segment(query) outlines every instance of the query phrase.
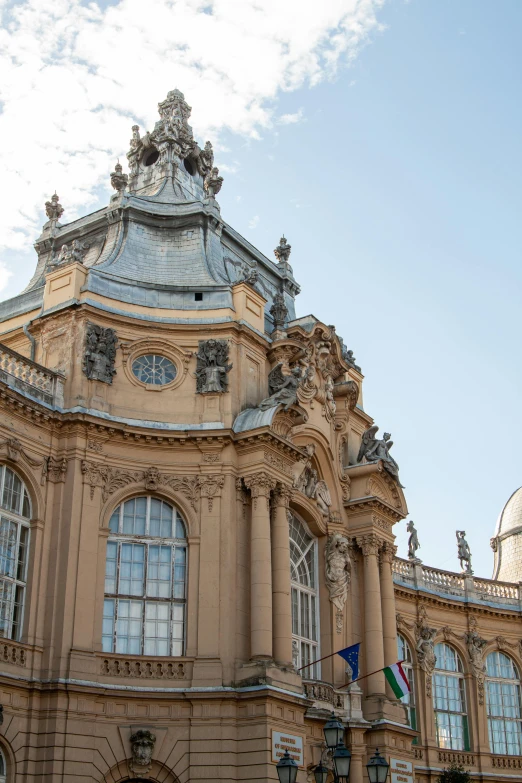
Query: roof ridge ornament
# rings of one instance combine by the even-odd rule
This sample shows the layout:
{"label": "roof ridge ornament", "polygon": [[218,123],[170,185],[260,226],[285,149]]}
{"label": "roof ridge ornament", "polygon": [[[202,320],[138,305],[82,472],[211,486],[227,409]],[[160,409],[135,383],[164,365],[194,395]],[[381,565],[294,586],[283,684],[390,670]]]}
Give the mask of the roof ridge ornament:
{"label": "roof ridge ornament", "polygon": [[59,197],[55,191],[50,200],[45,202],[45,208],[46,214],[49,219],[51,223],[51,229],[57,225],[60,218],[63,214],[64,210],[63,206],[59,202]]}
{"label": "roof ridge ornament", "polygon": [[119,192],[123,192],[127,186],[128,180],[128,175],[123,173],[122,165],[120,164],[118,159],[115,169],[110,176],[111,184],[114,189]]}
{"label": "roof ridge ornament", "polygon": [[284,274],[288,275],[293,277],[293,271],[291,266],[289,263],[289,259],[291,251],[291,246],[284,235],[280,239],[279,245],[274,250],[274,254],[280,267]]}

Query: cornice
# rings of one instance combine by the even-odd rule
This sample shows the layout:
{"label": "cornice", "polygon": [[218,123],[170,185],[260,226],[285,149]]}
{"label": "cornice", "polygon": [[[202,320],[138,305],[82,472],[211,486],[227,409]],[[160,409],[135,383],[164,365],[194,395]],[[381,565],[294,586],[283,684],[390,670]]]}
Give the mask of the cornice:
{"label": "cornice", "polygon": [[419,601],[425,604],[446,609],[449,607],[453,610],[462,614],[468,614],[471,612],[481,615],[488,615],[494,617],[501,617],[505,619],[521,621],[522,615],[521,610],[517,609],[498,609],[469,601],[455,602],[448,598],[419,591],[414,588],[409,589],[394,582],[394,595],[417,604]]}

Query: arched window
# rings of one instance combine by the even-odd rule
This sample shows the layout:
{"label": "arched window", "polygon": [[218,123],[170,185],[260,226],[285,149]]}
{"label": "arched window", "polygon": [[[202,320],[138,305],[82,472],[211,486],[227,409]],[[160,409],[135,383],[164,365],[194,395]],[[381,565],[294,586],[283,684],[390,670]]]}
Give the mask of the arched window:
{"label": "arched window", "polygon": [[[398,654],[399,660],[403,662],[402,667],[407,677],[411,692],[402,697],[401,701],[406,705],[409,724],[413,729],[417,729],[417,721],[415,699],[414,674],[413,669],[413,660],[409,644],[403,636],[398,633],[397,638]],[[415,737],[414,744],[417,739]]]}
{"label": "arched window", "polygon": [[465,690],[465,683],[463,675],[463,666],[459,655],[453,648],[444,643],[435,644],[436,666],[433,676],[434,682],[434,703],[436,723],[437,740],[439,747],[455,750],[469,750],[469,737]]}
{"label": "arched window", "polygon": [[[317,568],[317,542],[305,526],[294,514],[290,512],[289,517],[291,585],[292,620],[292,627],[294,658],[294,665],[299,668],[319,658],[319,626],[318,603]],[[320,675],[319,665],[315,664],[303,671],[303,677],[307,679],[317,679]]]}
{"label": "arched window", "polygon": [[0,466],[0,637],[19,640],[22,630],[27,574],[27,563],[29,540],[29,522],[31,515],[31,507],[29,497],[24,484],[18,476],[7,466]]}
{"label": "arched window", "polygon": [[186,559],[187,553],[186,528],[180,514],[169,504],[153,497],[139,497],[124,502],[112,514],[109,525],[111,531],[107,544],[105,592],[102,646],[105,652],[152,656],[182,656],[185,651]]}
{"label": "arched window", "polygon": [[7,777],[7,772],[6,765],[5,756],[1,748],[0,751],[0,783],[6,783]]}
{"label": "arched window", "polygon": [[490,746],[492,752],[504,755],[522,755],[522,725],[521,692],[519,674],[511,658],[501,652],[492,652],[487,656],[486,663],[487,678],[486,683],[488,726]]}

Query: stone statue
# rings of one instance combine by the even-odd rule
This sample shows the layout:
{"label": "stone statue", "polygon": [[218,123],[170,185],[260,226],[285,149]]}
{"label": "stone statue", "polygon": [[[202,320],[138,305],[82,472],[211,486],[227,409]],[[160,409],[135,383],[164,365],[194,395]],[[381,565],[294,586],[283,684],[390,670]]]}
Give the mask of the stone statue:
{"label": "stone statue", "polygon": [[477,677],[484,676],[486,669],[484,658],[484,652],[488,642],[479,635],[475,628],[472,628],[465,636],[469,656],[474,675]]}
{"label": "stone statue", "polygon": [[273,299],[273,303],[269,311],[273,318],[275,329],[284,329],[285,324],[288,317],[288,309],[285,303],[283,292],[277,292]]}
{"label": "stone statue", "polygon": [[86,338],[83,368],[85,375],[91,380],[97,380],[106,383],[112,384],[113,377],[116,373],[114,366],[116,354],[117,338],[115,330],[108,328],[104,328],[96,324],[88,323],[86,330]]}
{"label": "stone statue", "polygon": [[306,494],[306,488],[311,478],[312,466],[312,459],[315,453],[315,444],[308,444],[304,447],[306,452],[306,457],[302,458],[296,463],[294,468],[293,487],[298,490]]}
{"label": "stone statue", "polygon": [[407,523],[407,531],[410,535],[408,541],[408,558],[411,560],[418,560],[416,553],[420,546],[418,535],[412,520]]}
{"label": "stone statue", "polygon": [[292,662],[295,669],[297,669],[299,665],[299,642],[293,638],[292,643]]}
{"label": "stone statue", "polygon": [[224,393],[228,391],[228,375],[233,365],[228,363],[229,353],[229,343],[225,340],[208,339],[208,340],[199,342],[199,349],[197,354],[196,377],[196,385],[197,393]]}
{"label": "stone statue", "polygon": [[434,640],[437,630],[424,624],[419,624],[417,630],[417,638],[416,647],[418,660],[421,667],[428,676],[431,676],[436,663],[436,656],[434,650]]}
{"label": "stone statue", "polygon": [[130,764],[131,769],[134,774],[144,774],[150,771],[154,747],[156,740],[156,736],[147,730],[139,730],[131,735],[130,739],[132,756]]}
{"label": "stone statue", "polygon": [[460,565],[463,572],[469,574],[473,573],[471,566],[471,553],[470,548],[466,540],[465,535],[466,535],[465,531],[456,531],[457,544],[458,548],[458,556],[460,561]]}
{"label": "stone statue", "polygon": [[[330,514],[330,508],[332,504],[331,496],[327,485],[325,481],[316,479],[311,497],[315,499],[320,510],[324,517],[329,518]],[[317,476],[316,471],[313,471],[316,477]]]}
{"label": "stone statue", "polygon": [[115,167],[115,171],[111,173],[110,177],[112,186],[116,191],[120,192],[124,191],[128,183],[128,175],[123,173],[122,165],[118,161]]}
{"label": "stone statue", "polygon": [[349,543],[347,538],[338,532],[328,537],[327,543],[325,549],[325,579],[329,592],[330,600],[339,611],[343,610],[346,601],[348,588],[350,583],[351,571],[351,563],[349,553]]}
{"label": "stone statue", "polygon": [[218,194],[221,189],[223,181],[223,177],[219,175],[219,170],[217,167],[213,167],[209,174],[205,177],[204,186],[205,190],[209,198],[214,198]]}
{"label": "stone statue", "polygon": [[135,149],[140,145],[141,139],[140,140],[139,126],[137,125],[133,125],[132,128],[132,137],[130,141],[130,145],[131,149]]}
{"label": "stone statue", "polygon": [[196,160],[196,164],[200,175],[204,178],[211,172],[214,166],[214,157],[212,145],[210,141],[207,141],[203,150],[200,150]]}
{"label": "stone statue", "polygon": [[274,253],[278,262],[281,263],[288,263],[291,251],[291,245],[289,245],[285,237],[286,236],[282,236],[279,245],[274,249]]}
{"label": "stone statue", "polygon": [[45,203],[46,214],[49,220],[56,223],[60,218],[64,212],[64,208],[62,206],[59,202],[59,197],[56,192],[55,192],[51,198],[51,200]]}
{"label": "stone statue", "polygon": [[61,246],[59,253],[55,255],[50,265],[55,267],[75,262],[78,263],[83,264],[84,254],[89,245],[83,244],[80,240],[75,239],[70,246],[65,243]]}
{"label": "stone statue", "polygon": [[399,467],[389,452],[393,444],[390,440],[391,435],[388,433],[384,433],[383,439],[376,439],[375,435],[379,428],[375,425],[365,431],[362,436],[362,440],[357,460],[359,464],[364,458],[369,462],[383,461],[383,465],[386,470],[399,484],[402,487],[399,480]]}
{"label": "stone statue", "polygon": [[296,366],[291,369],[290,375],[285,376],[282,372],[282,363],[278,363],[269,374],[269,388],[271,395],[260,403],[258,407],[263,410],[282,404],[286,412],[297,400],[297,390],[301,381],[301,374],[302,370],[300,366]]}

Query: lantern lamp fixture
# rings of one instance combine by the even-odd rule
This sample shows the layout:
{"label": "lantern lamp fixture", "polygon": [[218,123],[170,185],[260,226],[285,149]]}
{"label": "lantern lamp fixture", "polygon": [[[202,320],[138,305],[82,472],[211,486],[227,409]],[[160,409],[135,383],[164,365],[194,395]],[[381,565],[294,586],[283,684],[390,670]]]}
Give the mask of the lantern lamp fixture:
{"label": "lantern lamp fixture", "polygon": [[276,766],[278,777],[280,783],[295,783],[297,775],[298,766],[294,760],[290,756],[287,749],[284,754],[277,764]]}
{"label": "lantern lamp fixture", "polygon": [[345,728],[341,722],[336,717],[334,712],[332,712],[332,716],[329,721],[325,724],[323,730],[327,747],[331,750],[335,750],[339,744],[343,742]]}
{"label": "lantern lamp fixture", "polygon": [[389,765],[384,757],[379,752],[377,748],[375,754],[370,758],[368,763],[366,766],[370,783],[385,783],[389,769]]}

